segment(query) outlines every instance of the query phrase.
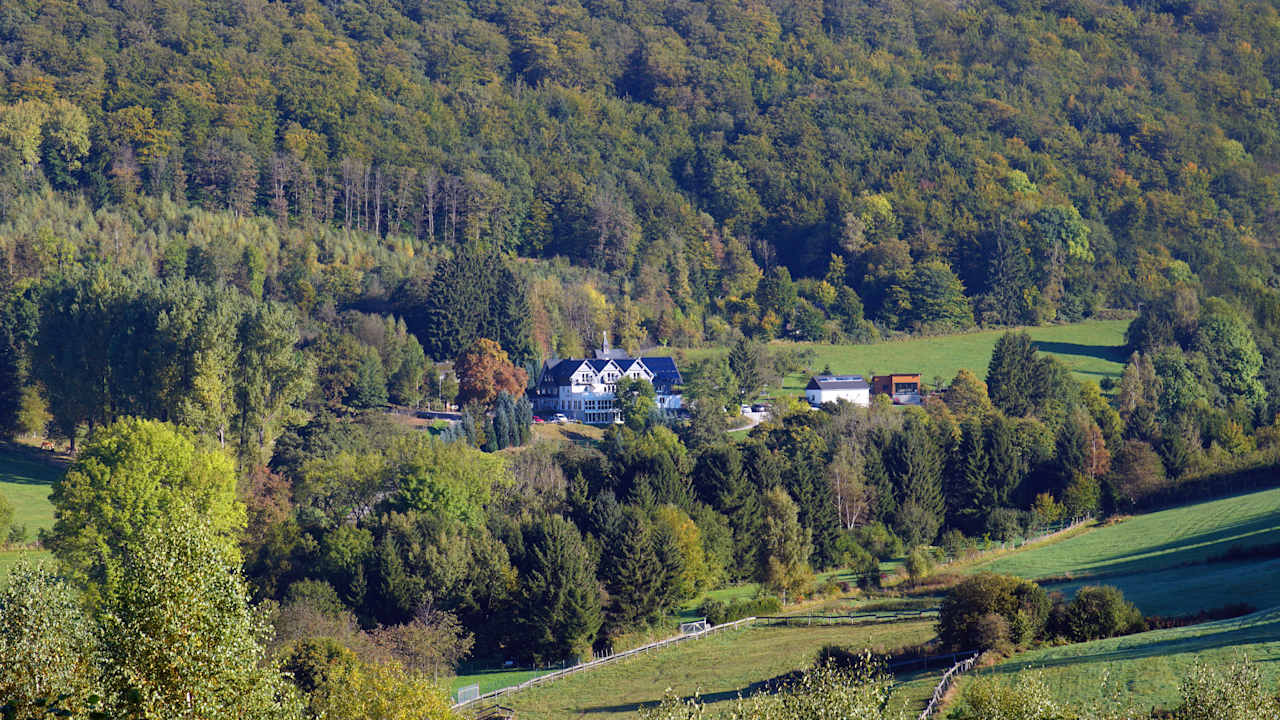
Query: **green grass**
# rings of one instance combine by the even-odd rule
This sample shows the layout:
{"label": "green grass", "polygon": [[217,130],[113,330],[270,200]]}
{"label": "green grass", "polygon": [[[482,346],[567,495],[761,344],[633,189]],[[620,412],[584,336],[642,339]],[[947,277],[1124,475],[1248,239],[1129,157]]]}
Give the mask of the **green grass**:
{"label": "green grass", "polygon": [[[1280,676],[1280,607],[1241,618],[1040,650],[1019,655],[979,674],[1009,676],[1029,670],[1039,672],[1058,699],[1079,707],[1104,699],[1101,695],[1115,696],[1140,708],[1171,707],[1179,701],[1178,685],[1196,659],[1211,665],[1222,665],[1244,656],[1257,664],[1269,684],[1274,684]],[[1259,583],[1276,582],[1279,577],[1258,578]]]}
{"label": "green grass", "polygon": [[1046,585],[1047,589],[1070,593],[1086,584],[1106,584],[1118,587],[1146,614],[1177,615],[1244,602],[1263,609],[1280,603],[1280,560],[1204,563],[1236,546],[1249,547],[1280,542],[1280,489],[1272,489],[1137,516],[1063,540],[972,565],[971,571],[987,570],[1033,579],[1073,577],[1074,581]]}
{"label": "green grass", "polygon": [[[861,345],[836,345],[813,343],[774,343],[775,347],[811,348],[816,354],[810,371],[818,372],[828,365],[836,373],[883,374],[894,372],[913,372],[921,374],[923,382],[933,385],[935,376],[949,381],[959,369],[967,368],[984,378],[995,343],[1006,330],[1002,329]],[[1026,328],[1040,350],[1061,359],[1078,377],[1099,381],[1106,377],[1119,377],[1128,355],[1123,346],[1128,320],[1094,320],[1068,325]],[[781,393],[774,390],[773,395],[801,395],[809,373],[794,373],[784,378]],[[705,348],[684,351],[683,357],[689,361],[726,353],[724,348]]]}
{"label": "green grass", "polygon": [[20,446],[0,443],[0,492],[15,506],[14,523],[26,526],[29,539],[35,539],[38,530],[51,528],[53,524],[53,507],[48,498],[53,484],[65,472],[65,467],[51,456],[44,458],[45,453]]}
{"label": "green grass", "polygon": [[450,685],[450,692],[455,695],[460,688],[475,684],[479,684],[479,691],[482,695],[495,690],[519,684],[533,678],[553,672],[555,669],[516,669],[514,670],[490,670],[460,674],[454,678]]}
{"label": "green grass", "polygon": [[[761,627],[729,631],[588,671],[502,698],[499,702],[516,710],[519,718],[532,720],[586,715],[603,720],[632,718],[641,706],[660,701],[667,688],[685,697],[699,692],[704,700],[723,707],[740,694],[747,694],[766,681],[810,664],[821,647],[830,643],[854,648],[889,647],[926,641],[934,636],[932,621],[863,627],[837,626],[809,627]],[[923,680],[904,686],[904,694],[914,706],[928,682]]]}

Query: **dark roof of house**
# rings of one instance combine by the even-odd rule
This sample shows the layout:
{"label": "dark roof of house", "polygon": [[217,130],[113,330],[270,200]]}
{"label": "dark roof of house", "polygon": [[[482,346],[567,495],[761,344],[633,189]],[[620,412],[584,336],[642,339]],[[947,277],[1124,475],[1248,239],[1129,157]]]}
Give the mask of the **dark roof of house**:
{"label": "dark roof of house", "polygon": [[845,390],[866,389],[870,387],[866,380],[860,375],[836,376],[822,376],[813,376],[805,389],[810,390],[816,389],[825,390]]}
{"label": "dark roof of house", "polygon": [[597,374],[604,369],[612,361],[609,359],[594,358],[586,361]]}
{"label": "dark roof of house", "polygon": [[558,384],[570,384],[573,375],[584,362],[582,359],[562,359],[553,364],[549,364],[544,368],[543,375],[544,380],[549,379],[553,380]]}
{"label": "dark roof of house", "polygon": [[682,378],[673,358],[669,357],[645,357],[641,359],[644,364],[654,375],[654,384],[677,385],[683,383]]}

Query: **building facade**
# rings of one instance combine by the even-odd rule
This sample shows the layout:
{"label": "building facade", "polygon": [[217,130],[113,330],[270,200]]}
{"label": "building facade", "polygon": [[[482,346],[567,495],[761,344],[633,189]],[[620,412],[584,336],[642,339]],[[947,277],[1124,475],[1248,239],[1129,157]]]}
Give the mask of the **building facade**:
{"label": "building facade", "polygon": [[872,382],[872,394],[883,394],[891,396],[894,404],[921,404],[921,376],[917,374],[893,374],[881,376],[874,376]]}
{"label": "building facade", "polygon": [[806,398],[811,405],[816,407],[828,402],[835,402],[842,400],[865,407],[870,405],[870,384],[860,375],[837,376],[821,375],[812,377],[805,389]]}
{"label": "building facade", "polygon": [[673,359],[669,357],[652,357],[630,358],[606,347],[596,354],[607,356],[582,359],[566,359],[544,364],[531,398],[536,413],[562,413],[572,419],[591,424],[607,424],[615,422],[620,416],[616,396],[617,382],[623,378],[641,379],[651,383],[655,390],[655,400],[659,410],[668,415],[676,415],[682,408],[682,378]]}

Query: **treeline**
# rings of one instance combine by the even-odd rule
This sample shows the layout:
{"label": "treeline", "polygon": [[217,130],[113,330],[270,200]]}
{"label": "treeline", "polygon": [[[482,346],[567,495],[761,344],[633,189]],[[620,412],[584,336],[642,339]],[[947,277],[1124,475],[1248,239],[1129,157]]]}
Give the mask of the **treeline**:
{"label": "treeline", "polygon": [[[65,8],[21,0],[0,21],[0,130],[6,215],[29,190],[51,187],[132,211],[160,197],[229,211],[228,217],[269,216],[286,234],[305,227],[297,254],[330,265],[333,229],[420,254],[482,240],[504,255],[565,259],[577,268],[548,271],[572,297],[535,317],[529,349],[568,356],[604,326],[629,342],[689,344],[743,332],[758,338],[862,339],[880,332],[1074,320],[1114,307],[1137,308],[1188,277],[1213,294],[1274,305],[1272,237],[1280,136],[1268,88],[1276,83],[1274,7],[1251,1],[1136,7],[1108,2],[983,3],[962,8],[940,1],[811,5],[784,0],[750,3],[498,3],[268,4],[251,12],[229,0],[210,0],[128,11],[109,6]],[[332,281],[373,301],[394,287],[382,265],[342,261]],[[568,281],[586,277],[609,300],[601,319],[596,296]],[[450,355],[419,337],[434,360]]]}

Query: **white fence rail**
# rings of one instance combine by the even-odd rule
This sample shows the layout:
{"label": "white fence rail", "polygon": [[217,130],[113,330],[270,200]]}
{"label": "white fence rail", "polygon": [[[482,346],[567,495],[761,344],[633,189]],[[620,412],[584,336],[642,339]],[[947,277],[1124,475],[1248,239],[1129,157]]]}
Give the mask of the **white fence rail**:
{"label": "white fence rail", "polygon": [[967,659],[956,663],[943,675],[940,682],[935,688],[929,703],[921,714],[918,720],[928,720],[937,710],[943,698],[948,690],[956,675],[971,670],[981,653],[976,653]]}
{"label": "white fence rail", "polygon": [[493,691],[465,701],[461,701],[453,705],[453,709],[459,709],[476,702],[523,690],[538,684],[548,682],[648,651],[667,647],[681,642],[702,638],[714,633],[749,625],[755,621],[756,617],[748,617],[736,621],[708,627],[700,631],[675,636],[639,647],[580,664],[533,678],[522,683]]}

